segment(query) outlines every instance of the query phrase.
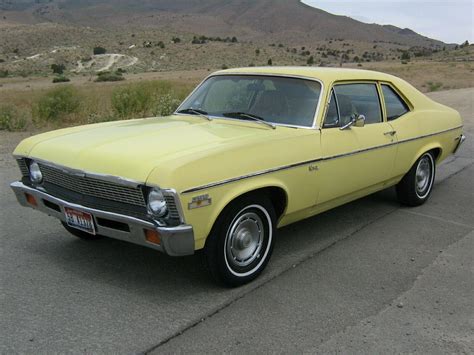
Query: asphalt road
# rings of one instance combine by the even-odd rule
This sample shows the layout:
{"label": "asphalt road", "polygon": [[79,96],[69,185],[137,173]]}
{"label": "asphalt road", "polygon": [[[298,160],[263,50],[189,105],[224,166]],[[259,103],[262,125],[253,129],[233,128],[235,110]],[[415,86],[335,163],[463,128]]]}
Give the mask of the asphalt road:
{"label": "asphalt road", "polygon": [[80,241],[66,233],[57,221],[40,213],[18,206],[7,184],[18,177],[17,167],[9,155],[20,135],[1,135],[0,151],[0,353],[45,353],[62,352],[85,353],[133,353],[312,352],[373,353],[391,352],[454,353],[474,353],[473,253],[474,249],[474,133],[473,88],[433,94],[436,99],[459,109],[466,121],[466,131],[469,139],[458,154],[440,166],[433,195],[426,205],[416,208],[403,208],[396,202],[392,188],[282,229],[279,234],[272,260],[265,272],[256,282],[238,289],[225,289],[215,286],[207,275],[200,255],[174,259],[144,248],[112,240],[103,240],[91,243]]}

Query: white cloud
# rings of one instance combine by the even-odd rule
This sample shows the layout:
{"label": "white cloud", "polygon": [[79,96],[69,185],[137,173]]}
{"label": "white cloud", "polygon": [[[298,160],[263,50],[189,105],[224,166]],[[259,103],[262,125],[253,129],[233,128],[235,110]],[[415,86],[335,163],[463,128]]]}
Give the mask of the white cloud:
{"label": "white cloud", "polygon": [[407,27],[423,35],[450,43],[461,43],[467,40],[474,43],[474,25],[473,21],[474,15],[474,0],[395,0],[366,0],[361,2],[357,1],[337,0],[302,0],[307,4],[338,15],[345,15],[367,23],[391,24],[403,28]]}

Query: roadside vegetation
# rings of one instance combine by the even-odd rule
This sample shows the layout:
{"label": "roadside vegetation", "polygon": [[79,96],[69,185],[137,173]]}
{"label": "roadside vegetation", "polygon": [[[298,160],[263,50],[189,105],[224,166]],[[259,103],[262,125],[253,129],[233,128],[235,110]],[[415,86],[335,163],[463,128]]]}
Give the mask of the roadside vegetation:
{"label": "roadside vegetation", "polygon": [[77,125],[135,118],[170,115],[195,85],[181,82],[154,80],[129,83],[122,83],[100,84],[92,83],[82,86],[76,86],[68,84],[50,89],[27,91],[22,90],[2,92],[0,96],[0,130],[13,131],[19,131],[27,129],[38,130],[44,130]]}
{"label": "roadside vegetation", "polygon": [[0,130],[15,131],[21,131],[25,129],[27,124],[27,116],[25,112],[22,112],[12,105],[0,105]]}

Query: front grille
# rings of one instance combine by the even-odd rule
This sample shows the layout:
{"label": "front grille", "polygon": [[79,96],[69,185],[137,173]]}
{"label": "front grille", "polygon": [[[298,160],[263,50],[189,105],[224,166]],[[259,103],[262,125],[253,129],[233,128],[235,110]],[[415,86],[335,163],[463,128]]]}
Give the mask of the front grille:
{"label": "front grille", "polygon": [[165,193],[165,197],[167,204],[169,213],[168,218],[168,219],[175,220],[180,220],[180,214],[178,209],[176,203],[174,196],[170,195],[166,195],[166,191]]}
{"label": "front grille", "polygon": [[90,177],[70,174],[60,169],[39,163],[43,176],[44,183],[49,183],[77,193],[84,195],[112,201],[124,203],[139,206],[146,206],[142,190],[138,187],[132,187],[124,186]]}
{"label": "front grille", "polygon": [[[42,187],[51,195],[72,203],[75,203],[83,206],[116,213],[128,215],[143,219],[149,219],[147,211],[147,205],[141,186],[131,187],[87,176],[71,173],[62,169],[41,163],[38,163],[43,174],[43,180]],[[175,225],[181,222],[179,208],[175,194],[169,190],[163,191],[166,200],[169,212],[167,216],[163,219],[166,224]],[[23,176],[23,181],[29,184],[29,177],[28,161],[25,159],[18,159],[17,162]]]}
{"label": "front grille", "polygon": [[20,169],[22,176],[26,177],[29,176],[29,170],[25,159],[17,159],[17,163]]}

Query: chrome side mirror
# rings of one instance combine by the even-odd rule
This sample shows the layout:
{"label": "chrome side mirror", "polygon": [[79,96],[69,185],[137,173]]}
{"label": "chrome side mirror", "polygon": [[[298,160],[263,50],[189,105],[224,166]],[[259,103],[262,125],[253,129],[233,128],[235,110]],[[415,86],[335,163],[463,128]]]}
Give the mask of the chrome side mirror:
{"label": "chrome side mirror", "polygon": [[359,114],[355,121],[355,127],[364,127],[366,118],[364,115],[360,114],[360,116]]}
{"label": "chrome side mirror", "polygon": [[344,130],[349,128],[354,125],[356,127],[364,127],[366,118],[365,117],[364,115],[360,115],[354,114],[351,116],[351,120],[348,123],[341,127],[340,126],[340,130]]}

